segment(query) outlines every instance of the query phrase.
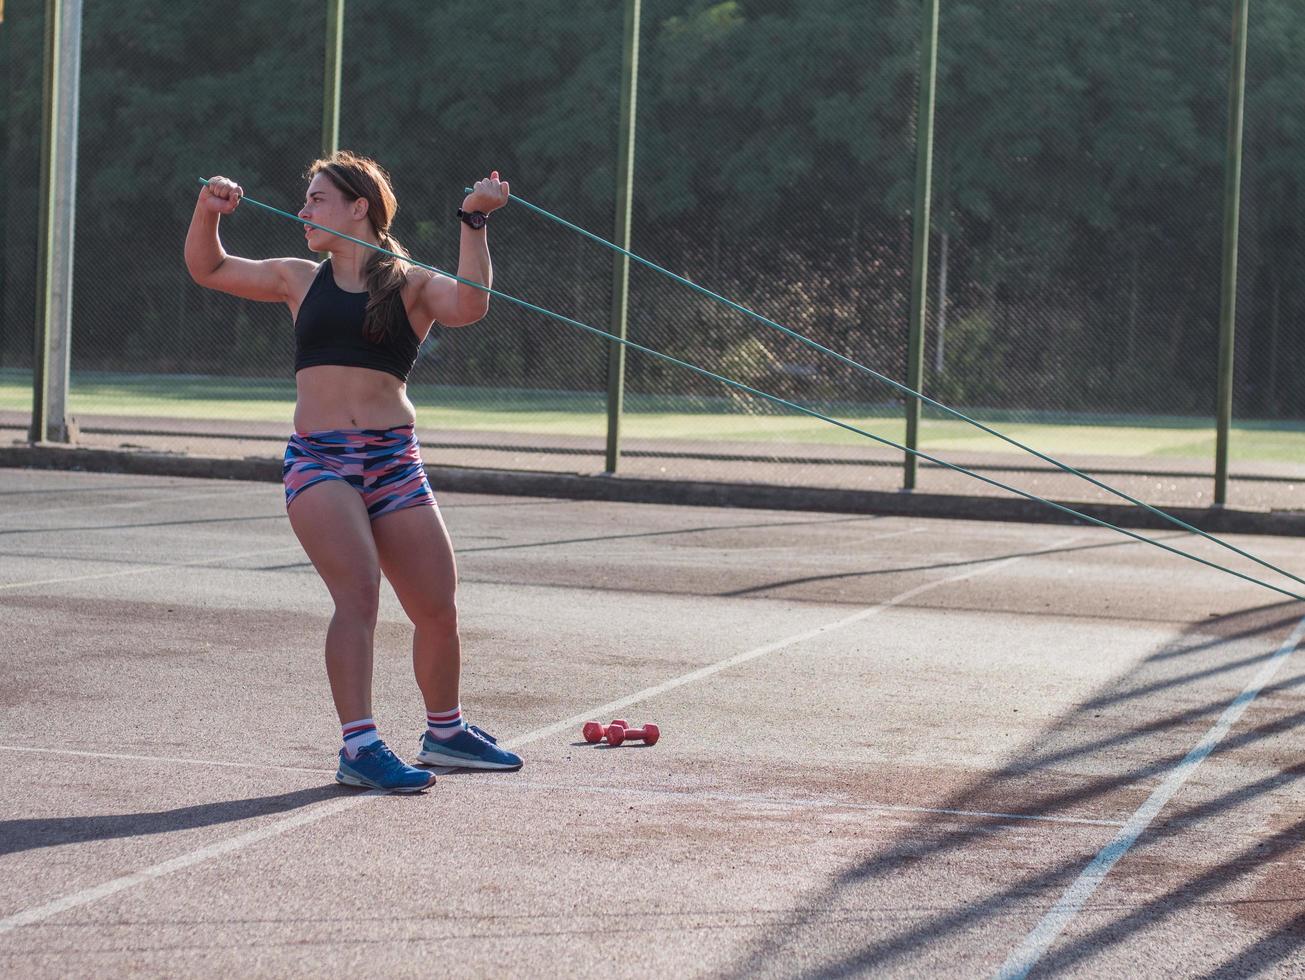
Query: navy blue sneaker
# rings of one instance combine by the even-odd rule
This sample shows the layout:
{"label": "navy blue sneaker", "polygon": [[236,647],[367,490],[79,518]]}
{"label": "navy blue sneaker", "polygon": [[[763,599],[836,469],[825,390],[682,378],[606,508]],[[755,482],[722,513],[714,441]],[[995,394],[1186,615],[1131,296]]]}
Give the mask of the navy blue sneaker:
{"label": "navy blue sneaker", "polygon": [[383,741],[377,741],[357,751],[356,757],[350,759],[341,748],[339,758],[339,768],[336,775],[337,782],[347,785],[398,792],[419,792],[434,784],[435,778],[432,774],[407,765],[397,758]]}
{"label": "navy blue sneaker", "polygon": [[495,739],[476,726],[465,726],[448,740],[435,739],[427,730],[421,739],[418,761],[422,765],[493,770],[513,770],[521,768],[523,764],[521,757],[498,746]]}

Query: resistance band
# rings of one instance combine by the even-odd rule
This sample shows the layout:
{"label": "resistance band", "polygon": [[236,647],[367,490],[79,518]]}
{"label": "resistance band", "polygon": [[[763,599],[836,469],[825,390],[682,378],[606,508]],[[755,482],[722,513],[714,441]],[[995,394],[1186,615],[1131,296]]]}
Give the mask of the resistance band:
{"label": "resistance band", "polygon": [[[1088,523],[1103,527],[1296,600],[1305,601],[1303,596],[1195,555],[1096,518],[1037,495],[1006,484],[919,450],[910,449],[891,440],[830,417],[803,405],[757,389],[690,363],[617,336],[471,280],[466,279],[406,256],[400,255],[381,246],[315,223],[243,195],[242,201],[305,226],[316,228],[346,240],[464,284],[592,334],[666,361],[755,396],[823,421],[901,451],[971,477],[987,484],[1044,505]],[[1267,567],[1277,569],[1252,555],[1239,552]],[[1218,538],[1199,532],[1217,543],[1223,543]],[[1289,573],[1283,572],[1287,577],[1302,581]],[[206,180],[199,178],[200,183],[207,184]]]}
{"label": "resistance band", "polygon": [[899,392],[938,409],[1098,487],[1139,507],[1183,529],[1201,536],[1221,546],[1304,585],[1305,580],[1149,504],[1136,498],[952,408],[906,386],[881,373],[821,344],[790,328],[773,321],[731,300],[701,286],[515,195],[511,195],[511,200],[600,244],[632,259],[708,297],[757,320],[892,387]]}

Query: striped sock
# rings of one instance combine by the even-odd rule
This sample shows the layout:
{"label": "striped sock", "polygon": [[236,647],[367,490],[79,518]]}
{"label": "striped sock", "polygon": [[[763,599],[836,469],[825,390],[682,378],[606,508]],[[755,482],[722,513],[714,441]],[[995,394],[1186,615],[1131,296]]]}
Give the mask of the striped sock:
{"label": "striped sock", "polygon": [[464,726],[460,704],[451,709],[437,712],[427,711],[428,733],[437,740],[446,740],[457,734]]}
{"label": "striped sock", "polygon": [[371,717],[347,723],[342,725],[342,733],[344,750],[348,758],[355,758],[359,750],[380,740],[375,722]]}

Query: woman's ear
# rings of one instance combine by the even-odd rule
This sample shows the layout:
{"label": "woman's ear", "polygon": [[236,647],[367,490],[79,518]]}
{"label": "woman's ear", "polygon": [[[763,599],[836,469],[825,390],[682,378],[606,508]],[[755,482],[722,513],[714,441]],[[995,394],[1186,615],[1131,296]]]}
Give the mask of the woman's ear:
{"label": "woman's ear", "polygon": [[351,212],[353,220],[362,220],[367,216],[369,208],[369,201],[365,198],[359,198],[354,201]]}

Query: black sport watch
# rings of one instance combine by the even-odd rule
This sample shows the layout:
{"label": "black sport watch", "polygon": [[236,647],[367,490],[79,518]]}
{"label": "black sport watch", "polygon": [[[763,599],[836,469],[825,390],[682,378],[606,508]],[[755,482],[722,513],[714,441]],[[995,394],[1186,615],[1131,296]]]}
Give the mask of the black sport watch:
{"label": "black sport watch", "polygon": [[486,226],[488,216],[485,212],[479,211],[467,212],[459,208],[457,212],[457,217],[469,227],[475,230],[481,230]]}

